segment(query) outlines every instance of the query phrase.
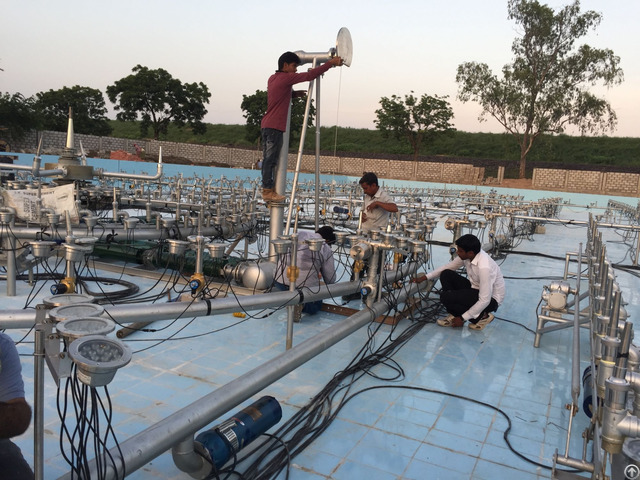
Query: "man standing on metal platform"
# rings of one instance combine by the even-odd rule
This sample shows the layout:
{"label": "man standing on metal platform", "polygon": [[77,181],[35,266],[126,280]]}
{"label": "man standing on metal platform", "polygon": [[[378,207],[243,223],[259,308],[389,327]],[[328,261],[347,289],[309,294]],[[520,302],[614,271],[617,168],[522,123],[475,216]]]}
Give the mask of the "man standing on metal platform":
{"label": "man standing on metal platform", "polygon": [[[272,202],[282,202],[285,197],[275,192],[275,171],[283,141],[283,135],[286,129],[292,95],[292,86],[302,82],[314,80],[334,66],[341,66],[343,62],[341,57],[335,56],[325,63],[304,73],[297,73],[297,68],[301,61],[297,54],[290,52],[286,52],[278,59],[278,70],[268,79],[267,94],[267,110],[261,122],[263,154],[262,171],[262,196],[265,201]],[[296,92],[297,97],[300,92]]]}

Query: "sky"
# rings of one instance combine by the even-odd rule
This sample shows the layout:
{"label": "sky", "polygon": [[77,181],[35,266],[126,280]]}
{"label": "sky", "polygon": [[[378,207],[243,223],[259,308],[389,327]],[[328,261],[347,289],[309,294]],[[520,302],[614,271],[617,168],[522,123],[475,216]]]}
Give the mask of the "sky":
{"label": "sky", "polygon": [[[458,87],[455,81],[457,65],[470,61],[486,63],[496,75],[512,60],[511,44],[518,33],[516,23],[507,19],[507,0],[327,0],[313,3],[307,0],[180,0],[112,0],[105,2],[85,0],[3,0],[3,23],[0,36],[0,92],[20,93],[29,98],[35,93],[78,85],[103,91],[110,118],[116,118],[105,87],[132,73],[132,68],[139,64],[151,69],[162,68],[184,83],[203,82],[212,94],[204,122],[216,124],[245,124],[241,108],[242,96],[265,90],[268,77],[276,70],[278,57],[285,51],[326,52],[335,47],[338,30],[346,26],[354,44],[352,66],[332,69],[321,79],[320,118],[321,125],[374,129],[375,112],[382,97],[413,95],[447,96],[454,112],[453,125],[460,131],[501,133],[503,129],[495,120],[479,121],[480,106],[475,102],[460,103],[456,98]],[[618,127],[610,136],[640,137],[640,30],[637,24],[640,13],[639,0],[581,0],[582,11],[595,10],[604,16],[598,28],[580,42],[596,48],[608,48],[620,57],[625,82],[612,88],[594,87],[591,91],[608,100],[618,116]],[[557,10],[570,0],[540,0]]]}

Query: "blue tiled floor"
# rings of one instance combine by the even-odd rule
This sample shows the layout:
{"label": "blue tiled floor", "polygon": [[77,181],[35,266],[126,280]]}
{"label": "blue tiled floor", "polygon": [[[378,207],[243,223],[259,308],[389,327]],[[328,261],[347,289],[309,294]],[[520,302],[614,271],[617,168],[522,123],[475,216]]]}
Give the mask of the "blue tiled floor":
{"label": "blue tiled floor", "polygon": [[[493,323],[482,331],[442,328],[430,322],[393,357],[404,370],[404,378],[391,383],[366,375],[354,387],[354,392],[368,387],[387,386],[359,394],[340,411],[335,421],[307,450],[292,460],[289,479],[296,480],[353,480],[494,479],[511,478],[532,480],[550,477],[550,471],[517,457],[508,447],[502,437],[509,424],[496,407],[511,418],[510,440],[514,449],[533,461],[550,466],[554,450],[564,451],[569,414],[564,405],[570,402],[570,331],[565,330],[544,335],[539,349],[533,347],[534,334],[522,327],[534,329],[542,286],[563,275],[565,251],[576,251],[579,242],[585,242],[586,229],[547,225],[546,232],[523,241],[517,250],[559,256],[563,260],[511,254],[501,261],[509,292]],[[285,309],[267,318],[251,318],[239,326],[191,339],[166,342],[135,354],[130,365],[118,372],[109,389],[113,403],[115,432],[122,441],[284,351]],[[344,368],[370,335],[364,328],[265,389],[261,394],[275,396],[283,406],[283,422],[307,402],[338,371]],[[51,378],[47,378],[46,392],[45,479],[56,478],[69,470],[58,451],[59,422],[55,406],[56,388]],[[129,476],[133,479],[162,478],[190,478],[175,467],[168,451]],[[304,316],[301,323],[295,325],[295,344],[343,321],[340,315],[324,313],[315,317]],[[238,322],[237,318],[227,314],[197,319],[176,336],[197,335]],[[640,315],[640,295],[630,287],[635,280],[620,271],[619,278],[632,322]],[[137,341],[147,338],[163,339],[185,326],[185,322],[156,333],[138,333],[126,339],[134,351],[150,347],[154,343]],[[33,394],[32,343],[20,345],[29,399]],[[580,411],[574,420],[571,455],[581,456],[581,435],[589,420]],[[17,440],[29,462],[33,462],[32,429]],[[434,246],[432,263],[438,265],[448,258],[447,248]],[[625,247],[612,243],[609,254],[613,262],[623,259]],[[380,344],[392,327],[385,325],[376,333]],[[449,233],[440,228],[435,238],[450,241]],[[582,349],[587,353],[588,335],[582,331]],[[19,340],[27,331],[12,331],[10,335]],[[5,308],[16,308],[10,300],[2,296]],[[584,219],[586,214],[570,211],[566,214]],[[397,328],[409,326],[411,321],[405,318]],[[382,367],[375,372],[382,375],[390,373]],[[415,387],[419,389],[401,389],[396,386]]]}

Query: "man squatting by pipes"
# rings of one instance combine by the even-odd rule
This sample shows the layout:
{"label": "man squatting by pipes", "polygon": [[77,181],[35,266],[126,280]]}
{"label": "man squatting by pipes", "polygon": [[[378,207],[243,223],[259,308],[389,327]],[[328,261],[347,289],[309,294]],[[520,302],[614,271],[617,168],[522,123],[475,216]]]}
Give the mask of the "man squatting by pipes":
{"label": "man squatting by pipes", "polygon": [[291,86],[302,82],[314,80],[334,66],[341,66],[343,62],[341,57],[335,56],[325,63],[304,73],[297,73],[297,68],[300,63],[299,56],[292,52],[284,52],[278,60],[278,70],[268,79],[267,94],[267,110],[261,122],[261,128],[263,151],[262,174],[262,196],[265,201],[276,202],[282,202],[285,197],[275,192],[275,171],[283,141],[283,134],[286,129],[290,103],[292,96],[301,97],[305,95],[305,91],[293,91]]}
{"label": "man squatting by pipes", "polygon": [[[296,264],[299,269],[299,275],[296,281],[296,287],[308,289],[312,292],[318,292],[321,277],[326,284],[332,284],[336,282],[336,273],[333,253],[331,247],[335,242],[336,238],[333,228],[329,226],[322,226],[315,233],[307,230],[298,230],[298,246],[296,260]],[[286,273],[290,263],[287,255],[278,267],[275,277],[275,287],[280,290],[288,290],[291,283]],[[322,300],[295,305],[294,321],[300,321],[302,312],[313,316],[322,309]],[[317,252],[312,252],[306,240],[324,238],[321,249]]]}
{"label": "man squatting by pipes", "polygon": [[[440,300],[448,312],[447,316],[436,321],[438,325],[446,327],[462,327],[465,321],[469,321],[469,329],[481,330],[493,320],[494,316],[491,312],[496,311],[505,298],[505,283],[499,266],[486,252],[481,249],[481,244],[478,238],[470,233],[458,238],[455,242],[457,247],[455,259],[426,274],[411,280],[416,283],[440,278],[441,285]],[[455,271],[464,266],[468,277],[463,276]]]}

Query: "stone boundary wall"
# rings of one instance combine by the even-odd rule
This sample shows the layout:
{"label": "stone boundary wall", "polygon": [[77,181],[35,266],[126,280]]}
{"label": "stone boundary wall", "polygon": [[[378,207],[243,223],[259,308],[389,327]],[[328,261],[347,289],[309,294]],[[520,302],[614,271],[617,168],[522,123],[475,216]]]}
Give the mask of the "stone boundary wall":
{"label": "stone boundary wall", "polygon": [[595,193],[622,196],[640,196],[640,174],[615,172],[584,171],[540,168],[536,168],[533,173],[532,188],[543,190],[554,190],[581,193]]}
{"label": "stone boundary wall", "polygon": [[[477,185],[488,183],[484,167],[476,167],[471,164],[442,162],[424,162],[332,156],[322,156],[320,160],[320,174],[338,174],[359,177],[366,171],[372,171],[382,178],[405,180],[414,180],[437,183]],[[109,158],[110,151],[119,150],[135,153],[134,143],[145,150],[145,159],[157,158],[161,146],[164,156],[173,156],[185,158],[196,164],[212,164],[237,168],[255,168],[263,155],[257,150],[150,140],[136,140],[80,134],[75,134],[74,139],[78,150],[81,142],[85,152],[94,151],[104,158]],[[640,174],[630,173],[538,168],[533,170],[532,189],[625,196],[640,196]],[[42,137],[43,153],[60,154],[66,143],[66,132],[33,131],[26,135],[23,141],[12,145],[17,150],[33,151],[37,148],[38,134]],[[301,158],[301,172],[315,172],[315,155],[305,155]],[[288,169],[295,170],[297,153],[289,153]],[[499,182],[490,184],[499,186]]]}

